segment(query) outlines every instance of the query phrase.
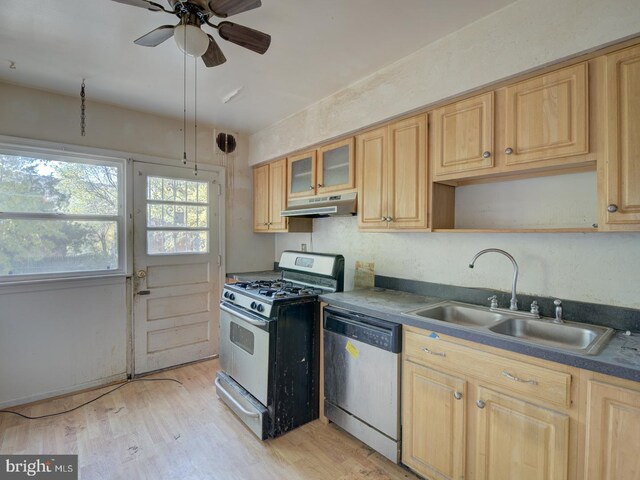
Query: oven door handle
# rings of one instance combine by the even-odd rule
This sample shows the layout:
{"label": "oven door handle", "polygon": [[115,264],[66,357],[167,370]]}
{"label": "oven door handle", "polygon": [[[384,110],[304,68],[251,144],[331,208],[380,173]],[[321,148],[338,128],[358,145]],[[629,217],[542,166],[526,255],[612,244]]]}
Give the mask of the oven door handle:
{"label": "oven door handle", "polygon": [[264,328],[268,322],[263,320],[257,320],[245,315],[237,310],[229,307],[221,303],[220,305],[220,309],[225,311],[251,324],[255,326]]}
{"label": "oven door handle", "polygon": [[216,377],[215,382],[215,386],[219,388],[219,391],[223,393],[227,400],[229,401],[239,410],[245,415],[251,417],[258,417],[261,415],[258,413],[249,411],[245,408],[232,396],[226,391],[220,382],[218,377]]}

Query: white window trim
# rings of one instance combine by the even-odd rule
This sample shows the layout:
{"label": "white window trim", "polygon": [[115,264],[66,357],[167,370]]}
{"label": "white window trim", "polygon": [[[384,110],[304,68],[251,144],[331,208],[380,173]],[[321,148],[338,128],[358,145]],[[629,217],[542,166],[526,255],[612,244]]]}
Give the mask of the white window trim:
{"label": "white window trim", "polygon": [[8,285],[47,281],[103,277],[124,276],[127,270],[126,203],[127,168],[126,159],[87,153],[67,151],[63,146],[60,150],[35,146],[0,143],[0,153],[4,154],[49,160],[72,162],[93,165],[111,165],[117,167],[119,171],[118,200],[118,215],[95,215],[19,212],[0,212],[0,219],[65,220],[94,221],[116,221],[118,241],[118,267],[114,269],[95,270],[16,275],[0,275],[0,285]]}

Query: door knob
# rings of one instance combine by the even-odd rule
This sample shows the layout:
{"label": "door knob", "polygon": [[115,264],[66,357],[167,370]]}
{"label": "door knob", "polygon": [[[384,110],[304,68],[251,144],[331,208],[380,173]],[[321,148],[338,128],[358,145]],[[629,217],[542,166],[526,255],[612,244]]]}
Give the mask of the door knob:
{"label": "door knob", "polygon": [[136,277],[141,279],[145,278],[147,274],[146,271],[141,269],[136,272]]}

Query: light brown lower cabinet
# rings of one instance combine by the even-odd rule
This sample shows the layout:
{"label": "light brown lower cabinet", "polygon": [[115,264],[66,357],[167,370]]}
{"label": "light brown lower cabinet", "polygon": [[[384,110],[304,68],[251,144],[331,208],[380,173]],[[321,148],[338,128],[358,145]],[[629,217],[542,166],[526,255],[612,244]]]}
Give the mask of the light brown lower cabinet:
{"label": "light brown lower cabinet", "polygon": [[465,414],[466,382],[462,379],[406,360],[403,365],[402,422],[403,427],[402,450],[403,463],[419,473],[433,479],[457,479],[464,478],[465,460]]}
{"label": "light brown lower cabinet", "polygon": [[585,476],[585,480],[640,480],[640,385],[629,382],[624,386],[597,380],[589,380],[587,391],[587,420]]}
{"label": "light brown lower cabinet", "polygon": [[569,447],[569,414],[562,413],[500,393],[484,387],[479,387],[476,404],[478,410],[476,426],[476,480],[513,479],[531,480],[538,479],[555,480],[566,479],[568,475]]}
{"label": "light brown lower cabinet", "polygon": [[508,352],[504,356],[496,354],[496,349],[411,327],[404,327],[404,338],[402,400],[402,462],[417,473],[431,480],[455,480],[466,479],[489,480],[564,480],[576,478],[577,459],[569,454],[578,437],[579,411],[574,398],[577,385],[572,385],[572,367],[551,368],[552,364],[542,361],[528,361],[529,357]]}
{"label": "light brown lower cabinet", "polygon": [[403,332],[402,423],[402,463],[428,480],[640,480],[640,383],[596,373],[470,342],[405,325]]}

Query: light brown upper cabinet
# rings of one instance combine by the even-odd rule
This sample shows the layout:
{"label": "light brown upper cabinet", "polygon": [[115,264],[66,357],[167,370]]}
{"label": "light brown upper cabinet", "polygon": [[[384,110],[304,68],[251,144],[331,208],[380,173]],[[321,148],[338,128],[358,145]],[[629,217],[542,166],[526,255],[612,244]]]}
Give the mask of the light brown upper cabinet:
{"label": "light brown upper cabinet", "polygon": [[427,230],[427,172],[426,137],[426,115],[421,115],[399,121],[359,135],[356,141],[356,149],[358,180],[358,229],[372,231],[409,230]]}
{"label": "light brown upper cabinet", "polygon": [[289,157],[287,161],[289,181],[288,186],[288,198],[304,197],[346,191],[355,189],[354,154],[354,138],[350,138],[326,145],[317,149]]}
{"label": "light brown upper cabinet", "polygon": [[506,157],[505,165],[516,165],[588,153],[589,149],[588,120],[588,72],[586,63],[582,63],[530,79],[505,88],[505,124],[504,153]]}
{"label": "light brown upper cabinet", "polygon": [[493,91],[438,108],[431,113],[434,132],[432,141],[434,177],[435,181],[459,180],[499,174],[508,175],[535,169],[550,169],[595,162],[595,158],[585,156],[589,151],[589,111],[588,66],[585,62],[542,75]]}
{"label": "light brown upper cabinet", "polygon": [[434,133],[433,141],[435,146],[434,172],[436,176],[492,168],[494,164],[494,92],[490,92],[436,109],[433,113]]}
{"label": "light brown upper cabinet", "polygon": [[606,161],[604,167],[604,191],[600,198],[600,207],[604,217],[605,228],[610,230],[637,229],[640,222],[640,45],[607,55],[607,112],[606,132],[607,142]]}
{"label": "light brown upper cabinet", "polygon": [[312,219],[304,218],[288,218],[280,216],[280,212],[286,208],[287,202],[286,194],[287,182],[287,159],[283,159],[253,168],[254,203],[254,232],[259,233],[294,232],[310,232],[312,227]]}

